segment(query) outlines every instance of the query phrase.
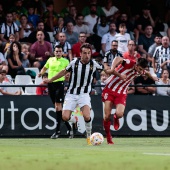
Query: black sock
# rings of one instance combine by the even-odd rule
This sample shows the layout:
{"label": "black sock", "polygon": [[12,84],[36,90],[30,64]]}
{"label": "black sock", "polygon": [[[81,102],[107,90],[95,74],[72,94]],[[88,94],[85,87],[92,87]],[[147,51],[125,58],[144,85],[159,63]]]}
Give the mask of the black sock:
{"label": "black sock", "polygon": [[57,122],[56,133],[59,131],[60,131],[60,127],[62,118],[62,111],[56,111],[56,120]]}
{"label": "black sock", "polygon": [[69,131],[71,130],[71,128],[70,124],[66,121],[64,121],[64,122],[66,126]]}

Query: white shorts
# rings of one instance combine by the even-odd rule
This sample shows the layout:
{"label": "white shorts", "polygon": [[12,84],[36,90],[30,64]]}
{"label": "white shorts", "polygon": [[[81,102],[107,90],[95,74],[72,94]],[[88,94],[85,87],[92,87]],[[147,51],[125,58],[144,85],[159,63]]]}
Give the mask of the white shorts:
{"label": "white shorts", "polygon": [[81,108],[86,105],[88,105],[91,109],[91,99],[89,95],[90,94],[84,93],[86,94],[73,95],[75,94],[66,94],[63,106],[63,110],[69,110],[74,111],[77,106],[77,105]]}

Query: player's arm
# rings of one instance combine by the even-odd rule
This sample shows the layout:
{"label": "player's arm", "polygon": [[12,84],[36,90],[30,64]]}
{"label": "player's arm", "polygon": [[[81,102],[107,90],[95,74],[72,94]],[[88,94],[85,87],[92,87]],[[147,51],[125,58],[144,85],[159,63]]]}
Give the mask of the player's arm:
{"label": "player's arm", "polygon": [[62,70],[57,74],[53,77],[51,79],[47,80],[49,84],[50,83],[53,82],[53,81],[58,79],[62,77],[68,73],[68,70],[67,72],[65,68],[64,70]]}
{"label": "player's arm", "polygon": [[116,71],[115,69],[117,66],[118,65],[122,63],[123,62],[123,58],[121,57],[115,57],[112,63],[111,69],[104,69],[105,73],[108,74],[113,74],[119,77],[121,77],[121,74]]}

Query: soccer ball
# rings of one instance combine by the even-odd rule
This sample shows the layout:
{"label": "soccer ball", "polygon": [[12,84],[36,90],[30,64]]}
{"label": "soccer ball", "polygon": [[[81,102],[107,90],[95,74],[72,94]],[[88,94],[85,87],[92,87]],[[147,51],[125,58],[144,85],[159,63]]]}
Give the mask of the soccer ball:
{"label": "soccer ball", "polygon": [[104,138],[102,134],[97,132],[93,133],[90,137],[90,141],[93,146],[102,144],[104,140]]}

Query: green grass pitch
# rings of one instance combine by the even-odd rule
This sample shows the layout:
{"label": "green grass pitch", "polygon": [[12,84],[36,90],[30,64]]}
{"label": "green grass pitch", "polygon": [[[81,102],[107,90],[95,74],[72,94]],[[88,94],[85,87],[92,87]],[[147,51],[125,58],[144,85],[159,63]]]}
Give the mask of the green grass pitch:
{"label": "green grass pitch", "polygon": [[51,139],[4,139],[0,138],[0,170],[170,170],[170,138],[114,138],[115,145],[107,145],[105,140],[103,144],[99,146],[86,146],[86,139],[82,138],[67,139],[63,138],[53,140]]}

